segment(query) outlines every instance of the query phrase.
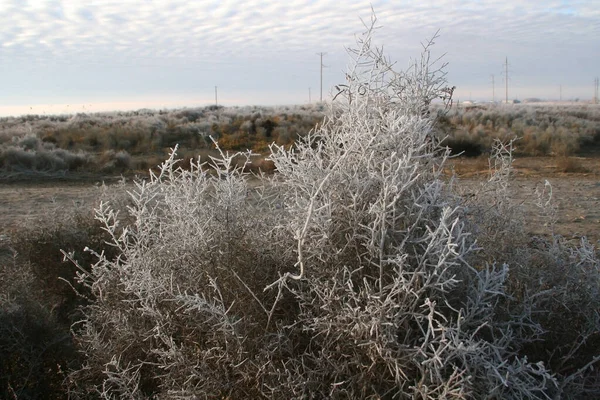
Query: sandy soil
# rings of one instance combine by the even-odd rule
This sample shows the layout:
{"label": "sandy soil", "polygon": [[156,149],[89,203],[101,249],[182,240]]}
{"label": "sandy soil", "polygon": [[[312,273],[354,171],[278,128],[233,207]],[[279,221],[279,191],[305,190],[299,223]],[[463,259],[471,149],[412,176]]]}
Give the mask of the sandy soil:
{"label": "sandy soil", "polygon": [[[545,232],[533,202],[535,189],[547,180],[552,186],[554,202],[557,210],[557,219],[556,232],[570,239],[586,236],[594,241],[600,240],[600,159],[578,159],[586,173],[560,173],[553,158],[528,158],[515,161],[516,174],[511,188],[515,201],[522,202],[526,211],[529,231],[533,234]],[[98,201],[101,191],[98,183],[27,182],[21,183],[0,184],[0,234],[7,234],[13,229],[26,223],[42,223],[53,214],[52,209],[91,211]],[[460,184],[465,186],[466,191],[476,188],[487,176],[486,161],[481,159],[455,159],[450,166],[460,175]]]}

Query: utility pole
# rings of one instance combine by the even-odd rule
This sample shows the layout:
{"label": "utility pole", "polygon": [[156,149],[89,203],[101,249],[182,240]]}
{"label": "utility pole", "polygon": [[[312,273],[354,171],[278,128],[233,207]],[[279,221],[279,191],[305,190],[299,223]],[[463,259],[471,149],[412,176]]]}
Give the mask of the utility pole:
{"label": "utility pole", "polygon": [[311,90],[310,86],[308,90],[309,92],[309,104],[310,104],[312,103],[311,98]]}
{"label": "utility pole", "polygon": [[215,86],[215,105],[218,106],[218,99],[217,90],[217,86]]}
{"label": "utility pole", "polygon": [[562,83],[559,87],[559,101],[563,102],[562,101]]}
{"label": "utility pole", "polygon": [[495,78],[494,74],[491,75],[492,83],[492,90],[493,94],[492,98],[492,102],[495,103]]}
{"label": "utility pole", "polygon": [[505,104],[508,104],[508,59],[506,56],[505,65]]}
{"label": "utility pole", "polygon": [[599,79],[597,76],[595,79],[595,91],[594,100],[594,104],[598,104],[599,98],[599,86],[600,84]]}
{"label": "utility pole", "polygon": [[321,52],[319,53],[315,53],[320,56],[320,102],[324,101],[323,100],[322,94],[323,90],[323,66],[324,68],[323,60],[323,56],[327,54],[328,53]]}

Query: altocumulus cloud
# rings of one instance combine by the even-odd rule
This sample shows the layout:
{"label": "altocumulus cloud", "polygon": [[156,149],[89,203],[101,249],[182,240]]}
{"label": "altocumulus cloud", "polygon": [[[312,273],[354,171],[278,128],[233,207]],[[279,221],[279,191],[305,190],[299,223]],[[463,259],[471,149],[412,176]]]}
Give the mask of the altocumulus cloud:
{"label": "altocumulus cloud", "polygon": [[600,61],[600,8],[597,1],[523,1],[518,0],[460,1],[451,0],[390,2],[381,0],[369,3],[364,1],[251,1],[123,0],[119,1],[19,0],[1,0],[0,5],[0,57],[2,64],[0,105],[27,104],[32,102],[118,100],[143,96],[191,95],[218,85],[237,93],[230,100],[237,103],[267,102],[305,102],[307,87],[318,88],[319,61],[315,52],[327,51],[325,79],[327,87],[340,81],[345,61],[344,46],[352,44],[353,36],[362,29],[359,17],[368,19],[373,6],[382,27],[376,38],[393,58],[402,61],[418,54],[420,42],[440,30],[436,51],[445,52],[450,80],[464,92],[488,93],[490,74],[500,74],[504,57],[510,58],[515,90],[538,90],[530,96],[545,96],[560,83],[571,87],[574,95],[585,97],[574,88],[590,87]]}

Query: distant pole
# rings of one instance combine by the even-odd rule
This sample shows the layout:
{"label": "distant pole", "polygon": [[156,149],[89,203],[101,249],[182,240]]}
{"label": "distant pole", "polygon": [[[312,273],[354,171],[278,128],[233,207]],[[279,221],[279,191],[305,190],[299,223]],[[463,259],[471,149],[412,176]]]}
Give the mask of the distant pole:
{"label": "distant pole", "polygon": [[215,86],[215,105],[218,106],[218,99],[217,86]]}
{"label": "distant pole", "polygon": [[495,103],[495,78],[494,74],[491,75],[492,81],[492,90],[493,94],[492,98],[492,102]]}
{"label": "distant pole", "polygon": [[320,102],[324,101],[323,100],[323,66],[324,68],[323,60],[323,56],[327,54],[328,53],[321,52],[319,53],[315,53],[320,56]]}
{"label": "distant pole", "polygon": [[595,91],[594,100],[594,104],[598,104],[599,98],[599,88],[600,82],[598,77],[596,77],[595,80]]}
{"label": "distant pole", "polygon": [[559,101],[563,102],[562,101],[562,83],[559,87]]}
{"label": "distant pole", "polygon": [[508,59],[506,56],[505,65],[505,103],[508,104]]}
{"label": "distant pole", "polygon": [[310,87],[308,88],[309,94],[309,104],[313,103],[312,102],[311,97],[311,89]]}

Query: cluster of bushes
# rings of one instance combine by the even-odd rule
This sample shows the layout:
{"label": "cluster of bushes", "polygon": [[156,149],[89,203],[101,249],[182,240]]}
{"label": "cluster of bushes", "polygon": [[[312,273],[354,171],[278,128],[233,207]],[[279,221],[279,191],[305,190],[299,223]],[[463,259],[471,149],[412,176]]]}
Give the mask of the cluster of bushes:
{"label": "cluster of bushes", "polygon": [[[584,239],[572,246],[550,231],[556,212],[547,191],[540,190],[534,200],[550,229],[547,237],[528,237],[520,210],[509,195],[513,143],[496,142],[491,153],[492,174],[475,195],[464,197],[441,175],[449,152],[432,142],[433,124],[425,111],[431,101],[444,93],[445,78],[430,64],[429,47],[405,73],[393,73],[387,60],[372,45],[372,26],[359,39],[346,89],[327,112],[324,122],[292,147],[272,145],[270,158],[280,173],[251,184],[235,159],[249,155],[220,153],[209,168],[198,158],[183,166],[174,152],[147,180],[139,180],[125,199],[116,193],[95,210],[95,222],[70,221],[52,233],[25,240],[12,239],[5,252],[19,265],[2,269],[3,289],[0,316],[6,322],[0,344],[0,396],[17,398],[56,395],[61,389],[72,398],[255,398],[582,399],[599,397],[600,263],[598,249]],[[40,300],[29,291],[13,289],[15,282],[40,285]],[[39,253],[58,255],[59,246],[66,262],[39,258]],[[44,328],[23,324],[28,317]],[[33,374],[49,383],[34,385]],[[37,299],[29,304],[20,297]]]}
{"label": "cluster of bushes", "polygon": [[10,117],[0,119],[0,165],[4,170],[61,171],[122,172],[133,169],[145,171],[165,157],[169,148],[177,144],[182,155],[187,156],[203,151],[207,156],[216,155],[211,137],[219,140],[221,147],[227,150],[241,150],[250,149],[259,154],[267,153],[270,143],[290,146],[299,136],[303,136],[323,118],[323,105],[289,107],[211,107],[170,111],[157,111],[143,110],[123,113],[79,114],[71,117],[63,116],[36,116]]}
{"label": "cluster of bushes", "polygon": [[75,171],[84,168],[89,162],[89,156],[82,152],[74,152],[56,147],[53,143],[42,142],[38,137],[33,134],[28,134],[22,137],[14,136],[10,142],[5,142],[0,149],[0,164],[4,170],[12,171],[19,170],[46,171],[59,171],[64,170]]}
{"label": "cluster of bushes", "polygon": [[44,141],[32,133],[21,136],[13,136],[11,140],[0,144],[0,168],[4,176],[13,176],[20,177],[44,174],[50,176],[64,175],[66,172],[79,173],[89,172],[94,173],[116,173],[130,170],[132,166],[131,156],[125,151],[119,151],[109,150],[95,157],[89,153],[81,150],[73,151],[57,147],[53,142]]}
{"label": "cluster of bushes", "polygon": [[483,105],[454,108],[448,113],[440,113],[438,127],[440,138],[446,138],[442,143],[449,146],[455,154],[463,152],[468,156],[475,156],[485,153],[489,153],[495,140],[505,141],[518,138],[518,153],[522,155],[537,156],[565,156],[600,152],[600,108],[593,105],[568,105],[557,106],[537,104],[523,104],[521,105]]}
{"label": "cluster of bushes", "polygon": [[[324,105],[287,107],[211,107],[170,111],[143,110],[128,112],[68,116],[33,116],[0,118],[0,168],[6,173],[21,171],[56,172],[125,173],[129,171],[144,173],[159,163],[168,153],[168,149],[178,144],[180,156],[189,159],[201,153],[205,162],[218,154],[214,149],[211,137],[218,139],[221,149],[237,151],[251,150],[258,155],[268,155],[270,143],[290,147],[324,119]],[[489,154],[495,140],[505,141],[519,138],[517,149],[519,155],[553,155],[566,157],[575,154],[597,153],[600,149],[600,111],[592,106],[494,105],[470,107],[454,107],[450,110],[441,110],[433,105],[436,120],[436,135],[442,146],[448,146],[454,154],[469,156]],[[271,170],[272,165],[255,156],[251,163],[256,169]]]}

